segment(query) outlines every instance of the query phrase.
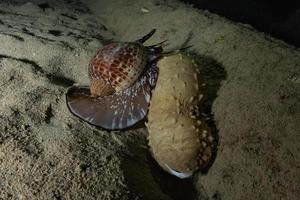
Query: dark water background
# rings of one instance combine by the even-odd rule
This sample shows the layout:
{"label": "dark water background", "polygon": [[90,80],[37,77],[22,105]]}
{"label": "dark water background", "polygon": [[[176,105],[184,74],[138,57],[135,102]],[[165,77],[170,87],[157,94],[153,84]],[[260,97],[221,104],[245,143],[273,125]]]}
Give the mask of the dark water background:
{"label": "dark water background", "polygon": [[269,34],[273,36],[297,47],[300,47],[300,0],[287,0],[283,1],[265,0],[180,0],[184,2],[191,4],[195,7],[202,9],[206,9],[212,12],[220,15],[230,19],[236,21],[249,24],[258,30]]}

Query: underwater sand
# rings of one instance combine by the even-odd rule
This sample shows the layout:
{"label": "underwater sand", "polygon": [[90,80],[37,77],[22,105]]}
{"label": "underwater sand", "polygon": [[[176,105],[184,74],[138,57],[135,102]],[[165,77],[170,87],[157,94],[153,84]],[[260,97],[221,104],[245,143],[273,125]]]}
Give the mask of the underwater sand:
{"label": "underwater sand", "polygon": [[[0,177],[0,199],[144,199],[148,200],[193,199],[300,199],[300,52],[297,48],[258,32],[250,26],[233,22],[205,11],[197,10],[174,0],[131,0],[127,1],[115,0],[87,0],[82,3],[78,1],[50,1],[34,0],[30,1],[0,1]],[[147,129],[141,125],[131,130],[110,132],[88,125],[72,115],[67,109],[64,95],[67,88],[75,83],[88,84],[87,64],[99,47],[112,41],[133,41],[148,32],[154,27],[158,31],[146,44],[151,44],[168,39],[167,50],[193,45],[189,50],[193,56],[202,66],[207,95],[204,108],[205,112],[212,112],[213,124],[218,131],[219,145],[215,161],[206,173],[196,173],[191,180],[179,180],[163,172],[151,158],[147,145]]]}

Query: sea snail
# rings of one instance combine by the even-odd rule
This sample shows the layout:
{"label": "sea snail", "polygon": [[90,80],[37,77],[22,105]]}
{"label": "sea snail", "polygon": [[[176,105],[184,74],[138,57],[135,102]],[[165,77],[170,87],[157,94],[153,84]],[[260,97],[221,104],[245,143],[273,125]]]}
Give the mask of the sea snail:
{"label": "sea snail", "polygon": [[157,73],[156,61],[162,54],[162,42],[151,46],[145,46],[142,44],[154,34],[154,29],[143,37],[133,42],[112,43],[105,46],[97,52],[90,62],[88,69],[91,80],[91,87],[77,86],[73,86],[69,88],[66,94],[66,99],[67,105],[71,113],[89,123],[110,130],[130,127],[145,117],[147,113],[151,95],[151,91],[155,85],[157,77]]}
{"label": "sea snail", "polygon": [[153,91],[149,109],[147,126],[149,134],[149,144],[153,156],[161,167],[170,173],[181,178],[185,178],[191,176],[196,170],[206,168],[212,159],[213,150],[215,146],[215,140],[210,129],[206,124],[204,120],[200,118],[199,108],[203,95],[203,83],[200,79],[200,75],[199,68],[190,57],[182,54],[175,54],[177,55],[166,56],[159,60],[157,65],[159,70],[159,75],[157,81],[155,90]]}

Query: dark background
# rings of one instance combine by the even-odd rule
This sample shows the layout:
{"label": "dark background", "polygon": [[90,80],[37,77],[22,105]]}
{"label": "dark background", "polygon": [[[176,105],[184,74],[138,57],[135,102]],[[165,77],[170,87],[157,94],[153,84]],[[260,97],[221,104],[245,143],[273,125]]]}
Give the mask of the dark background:
{"label": "dark background", "polygon": [[234,21],[250,24],[251,25],[258,30],[269,34],[286,42],[295,46],[300,47],[300,0],[295,1],[287,0],[282,1],[270,0],[180,0],[186,3],[191,4],[195,7],[202,9],[206,9],[213,13],[218,14]]}

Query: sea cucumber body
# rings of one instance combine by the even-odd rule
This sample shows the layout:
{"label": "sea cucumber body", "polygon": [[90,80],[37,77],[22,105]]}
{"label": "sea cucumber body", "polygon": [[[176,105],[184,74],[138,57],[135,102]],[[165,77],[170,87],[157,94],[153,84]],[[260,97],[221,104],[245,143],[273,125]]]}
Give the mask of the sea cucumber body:
{"label": "sea cucumber body", "polygon": [[148,115],[149,144],[153,156],[162,168],[170,173],[183,178],[190,176],[195,171],[202,168],[205,168],[212,158],[212,147],[214,140],[210,129],[200,117],[199,108],[203,94],[202,82],[199,77],[200,77],[199,67],[193,61],[190,57],[180,54],[163,57],[158,63],[159,74],[155,90],[154,89]]}

